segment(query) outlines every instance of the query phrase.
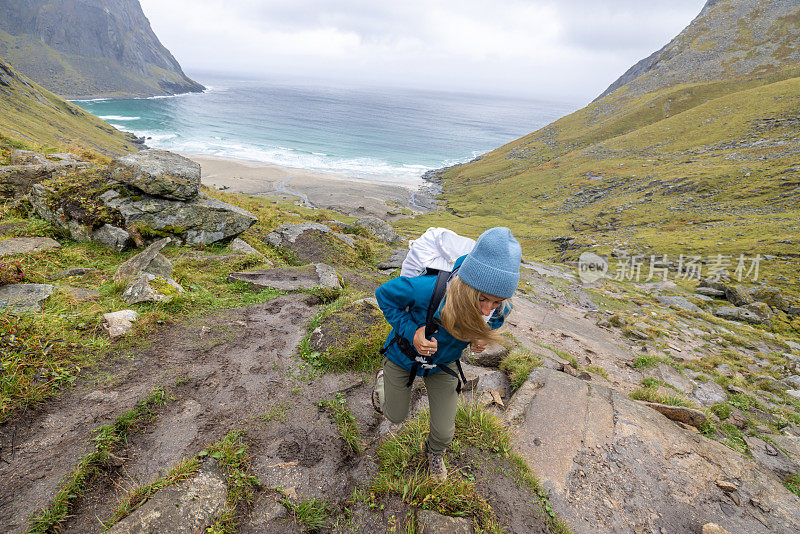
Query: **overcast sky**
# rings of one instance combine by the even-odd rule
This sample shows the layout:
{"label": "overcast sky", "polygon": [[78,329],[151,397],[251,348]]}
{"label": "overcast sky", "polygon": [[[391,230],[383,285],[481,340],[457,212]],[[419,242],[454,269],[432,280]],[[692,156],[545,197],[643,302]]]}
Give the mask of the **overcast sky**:
{"label": "overcast sky", "polygon": [[156,34],[190,75],[206,72],[240,73],[284,83],[304,79],[338,83],[414,87],[524,96],[584,103],[594,98],[635,62],[662,47],[698,14],[706,0],[394,0],[390,2],[378,0],[140,0]]}

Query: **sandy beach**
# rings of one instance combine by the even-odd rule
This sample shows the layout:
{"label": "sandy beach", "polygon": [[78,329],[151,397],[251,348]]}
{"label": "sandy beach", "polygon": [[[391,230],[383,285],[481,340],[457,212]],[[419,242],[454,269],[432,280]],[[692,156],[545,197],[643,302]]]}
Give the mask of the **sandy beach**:
{"label": "sandy beach", "polygon": [[272,195],[295,199],[310,207],[332,209],[349,215],[360,216],[370,215],[388,219],[396,218],[402,211],[401,207],[416,213],[428,211],[434,204],[429,193],[402,186],[352,179],[300,169],[203,156],[186,155],[202,167],[202,183],[207,186],[232,192]]}

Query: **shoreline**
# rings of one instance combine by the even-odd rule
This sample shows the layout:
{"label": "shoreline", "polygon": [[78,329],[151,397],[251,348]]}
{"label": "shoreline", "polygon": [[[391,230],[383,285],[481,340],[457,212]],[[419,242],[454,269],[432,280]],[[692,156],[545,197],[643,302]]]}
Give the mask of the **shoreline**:
{"label": "shoreline", "polygon": [[389,220],[413,214],[427,213],[439,207],[434,195],[438,193],[425,179],[418,187],[404,186],[392,183],[374,182],[327,173],[258,162],[195,154],[182,154],[202,167],[202,184],[219,190],[254,195],[269,195],[286,198],[295,198],[308,207],[335,210],[351,216],[375,216]]}

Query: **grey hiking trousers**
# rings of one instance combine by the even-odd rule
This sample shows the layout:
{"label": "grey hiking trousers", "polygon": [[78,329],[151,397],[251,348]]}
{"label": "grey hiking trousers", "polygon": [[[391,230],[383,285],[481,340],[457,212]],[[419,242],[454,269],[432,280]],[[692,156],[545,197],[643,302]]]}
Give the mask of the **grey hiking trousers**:
{"label": "grey hiking trousers", "polygon": [[[456,390],[457,382],[456,378],[440,370],[425,377],[417,377],[423,380],[427,391],[430,407],[430,430],[427,440],[428,451],[435,454],[443,454],[453,440],[455,429],[455,418],[458,400],[458,394]],[[404,421],[408,414],[412,388],[406,386],[410,372],[383,357],[383,377],[376,385],[376,389],[383,413],[391,423],[398,424]],[[447,366],[457,372],[457,365],[453,362]]]}

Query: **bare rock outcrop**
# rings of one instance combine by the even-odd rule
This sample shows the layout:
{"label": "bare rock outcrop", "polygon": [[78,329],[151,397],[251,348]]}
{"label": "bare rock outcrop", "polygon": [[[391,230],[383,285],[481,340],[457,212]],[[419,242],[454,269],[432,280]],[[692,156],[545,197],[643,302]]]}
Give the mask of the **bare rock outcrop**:
{"label": "bare rock outcrop", "polygon": [[683,428],[656,411],[626,397],[620,392],[544,368],[536,368],[510,402],[505,416],[514,429],[514,445],[550,492],[550,500],[560,517],[568,522],[575,532],[700,532],[704,524],[712,522],[732,532],[769,533],[800,531],[800,498],[786,489],[776,475],[750,459],[696,432]]}
{"label": "bare rock outcrop", "polygon": [[13,150],[9,158],[10,165],[0,166],[0,199],[7,199],[20,198],[27,194],[34,184],[78,171],[90,168],[92,163],[80,161],[71,154],[50,154],[46,156],[36,152],[20,150]]}
{"label": "bare rock outcrop", "polygon": [[102,179],[95,190],[88,188],[86,195],[104,217],[88,217],[79,210],[71,209],[68,199],[59,198],[58,190],[39,184],[32,186],[29,198],[36,212],[40,217],[69,232],[72,238],[78,241],[96,241],[119,252],[135,243],[140,245],[156,237],[172,236],[183,242],[204,245],[232,238],[245,231],[257,221],[257,217],[248,211],[215,199],[199,191],[200,171],[198,165],[181,156],[164,151],[148,150],[116,160],[109,166],[110,182]]}

